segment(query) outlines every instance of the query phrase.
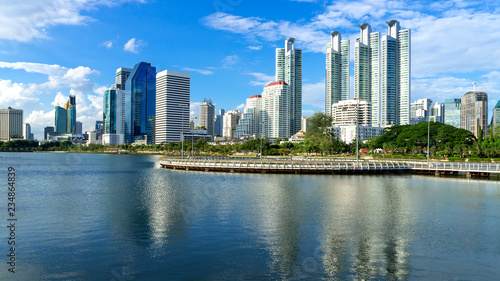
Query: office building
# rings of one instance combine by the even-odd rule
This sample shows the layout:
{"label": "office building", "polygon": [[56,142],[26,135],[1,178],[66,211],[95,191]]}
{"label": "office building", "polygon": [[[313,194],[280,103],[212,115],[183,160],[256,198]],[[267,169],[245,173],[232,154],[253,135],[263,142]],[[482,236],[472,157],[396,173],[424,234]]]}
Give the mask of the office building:
{"label": "office building", "polygon": [[223,117],[223,137],[227,140],[231,140],[235,138],[234,132],[235,132],[237,126],[242,115],[242,112],[235,110],[231,110],[227,112],[226,112]]}
{"label": "office building", "polygon": [[55,130],[55,128],[50,126],[48,126],[44,128],[44,140],[48,140],[48,135],[49,133],[53,133]]}
{"label": "office building", "polygon": [[349,40],[341,40],[341,34],[337,31],[331,31],[331,42],[326,45],[326,81],[325,96],[326,100],[325,109],[327,115],[331,115],[331,105],[340,101],[349,99],[349,75],[350,71],[349,48],[350,47]]}
{"label": "office building", "polygon": [[26,140],[30,140],[31,138],[31,127],[29,123],[24,123],[23,126],[23,138]]}
{"label": "office building", "polygon": [[116,132],[116,90],[106,90],[104,94],[104,98],[103,99],[104,103],[103,108],[103,115],[104,133],[107,134],[115,134]]}
{"label": "office building", "polygon": [[155,134],[155,144],[160,144],[168,142],[180,142],[182,136],[189,132],[190,98],[190,73],[166,70],[156,74],[156,111]]}
{"label": "office building", "polygon": [[214,135],[214,131],[215,111],[215,107],[210,99],[204,99],[202,105],[200,105],[199,110],[199,126],[204,127],[206,128],[208,136],[209,135]]}
{"label": "office building", "polygon": [[332,126],[348,126],[353,125],[368,126],[372,126],[372,112],[371,103],[367,101],[361,100],[348,100],[344,101],[341,101],[332,105]]}
{"label": "office building", "polygon": [[461,102],[461,128],[471,131],[477,138],[479,135],[479,133],[482,129],[482,135],[485,136],[487,132],[488,112],[488,97],[487,93],[479,91],[469,91],[462,97]]}
{"label": "office building", "polygon": [[77,121],[76,124],[76,134],[82,134],[83,132],[83,126],[82,122]]}
{"label": "office building", "polygon": [[496,131],[499,128],[500,124],[500,100],[499,100],[496,105],[493,109],[492,115],[493,113],[492,122],[492,129]]}
{"label": "office building", "polygon": [[[282,82],[273,82],[264,87],[264,90],[262,94],[261,114],[260,119],[262,124],[261,131],[267,138],[288,138],[296,133],[291,134],[290,126],[293,125],[289,121],[290,103],[290,87],[286,82],[280,81]],[[301,122],[301,116],[299,120]],[[300,131],[300,127],[298,131]]]}
{"label": "office building", "polygon": [[65,103],[64,108],[60,106],[55,106],[55,132],[57,133],[64,134],[68,133],[69,134],[76,134],[76,96],[70,96],[67,102]]}
{"label": "office building", "polygon": [[22,138],[23,132],[23,110],[18,109],[14,109],[10,107],[6,109],[0,109],[0,141],[9,141],[11,137]]}
{"label": "office building", "polygon": [[128,68],[124,68],[122,67],[117,69],[116,74],[115,85],[115,89],[113,90],[125,90],[126,86],[126,82],[128,78],[132,71],[132,69]]}
{"label": "office building", "polygon": [[351,125],[347,126],[342,126],[332,127],[332,133],[337,140],[340,140],[348,144],[352,143],[358,135],[360,141],[364,141],[368,139],[373,137],[380,136],[384,133],[384,128],[380,127],[364,126],[360,126]]}
{"label": "office building", "polygon": [[[303,131],[303,133],[306,133],[310,122],[309,121],[310,117],[308,116],[304,117],[302,117],[301,126],[301,131]],[[331,115],[331,112],[330,113]]]}
{"label": "office building", "polygon": [[137,140],[146,140],[147,144],[152,144],[154,136],[154,128],[156,105],[156,68],[152,67],[150,63],[141,62],[136,64],[127,79],[125,85],[125,119],[124,123],[125,127],[125,143],[129,144],[133,143]]}
{"label": "office building", "polygon": [[235,138],[249,137],[253,136],[254,137],[260,137],[260,113],[262,95],[254,95],[246,100],[246,105],[244,111],[240,120],[236,128],[235,134]]}
{"label": "office building", "polygon": [[380,108],[380,32],[372,32],[370,24],[365,23],[359,24],[360,30],[360,37],[356,39],[354,54],[355,54],[354,65],[354,98],[357,99],[370,102],[372,106],[372,120],[373,126],[379,126],[380,114],[379,108]]}
{"label": "office building", "polygon": [[400,30],[399,21],[391,20],[386,22],[388,25],[388,35],[382,36],[381,59],[381,125],[384,127],[395,125],[404,125],[410,123],[410,109],[411,87],[410,83],[411,79],[411,29]]}
{"label": "office building", "polygon": [[219,109],[219,114],[216,115],[214,121],[214,135],[217,136],[222,136],[223,134],[223,117],[225,113],[225,111],[226,110],[222,109],[220,111]]}
{"label": "office building", "polygon": [[[302,106],[302,50],[298,49],[295,49],[294,38],[287,38],[285,42],[285,48],[276,48],[276,82],[284,82],[289,86],[287,107],[289,117],[287,118],[289,124],[287,126],[289,131],[286,135],[288,137],[298,132],[301,128]],[[284,119],[283,122],[287,122]]]}
{"label": "office building", "polygon": [[444,106],[444,123],[448,125],[451,125],[458,128],[461,128],[461,99],[459,98],[453,98],[451,99],[446,99],[443,104]]}

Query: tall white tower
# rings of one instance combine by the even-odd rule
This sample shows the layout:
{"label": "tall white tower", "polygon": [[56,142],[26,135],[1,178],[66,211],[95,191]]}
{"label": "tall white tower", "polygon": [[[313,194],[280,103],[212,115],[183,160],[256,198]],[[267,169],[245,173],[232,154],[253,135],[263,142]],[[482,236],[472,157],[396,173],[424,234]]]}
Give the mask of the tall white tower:
{"label": "tall white tower", "polygon": [[349,97],[349,69],[350,65],[349,54],[349,46],[350,48],[349,40],[341,40],[341,34],[337,31],[331,31],[331,42],[326,45],[326,74],[325,101],[326,99],[325,110],[327,115],[331,115],[331,105],[342,100],[347,100]]}

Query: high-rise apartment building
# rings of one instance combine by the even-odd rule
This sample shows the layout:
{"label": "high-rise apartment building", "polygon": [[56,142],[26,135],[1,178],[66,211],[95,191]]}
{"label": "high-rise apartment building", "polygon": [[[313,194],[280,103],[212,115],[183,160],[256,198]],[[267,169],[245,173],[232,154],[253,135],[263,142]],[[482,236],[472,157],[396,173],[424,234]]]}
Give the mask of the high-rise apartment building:
{"label": "high-rise apartment building", "polygon": [[227,112],[226,112],[223,117],[223,137],[227,140],[231,140],[235,138],[235,134],[236,128],[242,115],[242,112],[235,110],[231,110]]}
{"label": "high-rise apartment building", "polygon": [[347,100],[345,101],[340,101],[332,105],[332,124],[334,127],[343,126],[357,125],[362,126],[372,126],[372,110],[371,103],[367,101],[361,100]]}
{"label": "high-rise apartment building", "polygon": [[287,38],[285,42],[285,48],[276,48],[276,82],[285,81],[289,88],[288,105],[288,126],[289,130],[288,137],[298,132],[301,128],[302,106],[302,50],[298,49],[295,49],[294,38]]}
{"label": "high-rise apartment building", "polygon": [[359,24],[360,30],[360,37],[356,40],[354,53],[355,55],[354,78],[354,98],[370,102],[372,106],[372,120],[373,126],[379,126],[380,114],[379,108],[380,108],[380,32],[372,32],[370,24],[365,23]]}
{"label": "high-rise apartment building", "polygon": [[22,137],[23,133],[23,110],[15,109],[9,107],[6,109],[0,109],[0,141],[10,141],[11,136]]}
{"label": "high-rise apartment building", "polygon": [[152,67],[150,63],[140,62],[134,66],[125,84],[125,129],[125,143],[130,144],[137,140],[142,140],[146,137],[147,144],[152,144],[154,136],[154,125],[156,113],[156,68]]}
{"label": "high-rise apartment building", "polygon": [[459,98],[454,98],[450,99],[445,99],[444,103],[444,123],[448,125],[451,125],[458,128],[461,128],[461,99]]}
{"label": "high-rise apartment building", "polygon": [[77,121],[76,124],[76,134],[82,134],[83,132],[83,126],[82,122]]}
{"label": "high-rise apartment building", "polygon": [[325,101],[326,99],[325,108],[326,115],[331,115],[331,105],[340,101],[349,99],[349,74],[350,70],[349,49],[350,45],[348,40],[341,40],[341,34],[337,31],[331,31],[331,42],[326,45],[326,74]]}
{"label": "high-rise apartment building", "polygon": [[199,126],[205,127],[208,135],[214,135],[214,131],[215,111],[215,107],[210,99],[204,99],[203,103],[201,104],[199,108]]}
{"label": "high-rise apartment building", "polygon": [[471,131],[477,138],[479,136],[479,132],[481,129],[484,137],[487,133],[488,113],[488,97],[487,93],[479,91],[469,91],[462,97],[461,102],[461,128]]}
{"label": "high-rise apartment building", "polygon": [[290,128],[292,124],[288,121],[290,109],[290,87],[286,82],[280,81],[282,82],[272,82],[265,87],[262,96],[261,113],[260,120],[262,124],[260,129],[262,134],[269,138],[288,138],[292,136]]}
{"label": "high-rise apartment building", "polygon": [[214,135],[218,136],[222,136],[223,134],[223,117],[225,113],[225,111],[226,110],[222,109],[220,111],[219,109],[219,114],[216,115],[214,119]]}
{"label": "high-rise apartment building", "polygon": [[411,29],[400,30],[399,21],[391,20],[386,22],[388,25],[388,35],[382,36],[381,59],[381,125],[385,127],[395,125],[402,125],[410,123],[411,73],[411,59]]}
{"label": "high-rise apartment building", "polygon": [[104,94],[104,98],[103,99],[104,103],[103,108],[103,113],[104,133],[107,134],[116,134],[116,107],[117,109],[116,101],[117,103],[116,96],[116,91],[118,90],[106,90]]}
{"label": "high-rise apartment building", "polygon": [[260,136],[260,119],[262,99],[262,95],[254,95],[246,100],[246,105],[244,111],[240,120],[236,128],[235,134],[235,138],[239,138],[247,136]]}
{"label": "high-rise apartment building", "polygon": [[189,132],[190,97],[190,73],[166,70],[156,74],[156,111],[155,134],[155,144],[161,144],[165,142],[177,142],[181,141],[181,137]]}
{"label": "high-rise apartment building", "polygon": [[493,130],[498,130],[500,125],[500,100],[499,100],[496,105],[493,109],[492,115],[493,113],[492,122]]}

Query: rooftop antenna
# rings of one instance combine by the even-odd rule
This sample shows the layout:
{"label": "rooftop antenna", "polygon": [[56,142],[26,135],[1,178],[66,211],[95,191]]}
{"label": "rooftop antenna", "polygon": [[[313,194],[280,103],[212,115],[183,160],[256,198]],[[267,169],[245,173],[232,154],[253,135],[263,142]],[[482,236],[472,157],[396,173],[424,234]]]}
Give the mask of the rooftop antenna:
{"label": "rooftop antenna", "polygon": [[476,82],[472,82],[473,86],[473,91],[476,91]]}

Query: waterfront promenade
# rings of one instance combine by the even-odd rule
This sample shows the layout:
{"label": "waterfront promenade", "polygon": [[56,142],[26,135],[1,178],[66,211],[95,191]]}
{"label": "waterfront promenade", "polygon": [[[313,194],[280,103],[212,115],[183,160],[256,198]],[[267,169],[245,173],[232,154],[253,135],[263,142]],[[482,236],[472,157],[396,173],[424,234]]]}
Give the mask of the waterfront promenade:
{"label": "waterfront promenade", "polygon": [[439,162],[413,161],[394,160],[364,160],[312,158],[311,159],[303,158],[298,159],[290,158],[266,158],[260,159],[256,158],[206,157],[181,159],[177,158],[164,157],[160,161],[161,168],[197,171],[256,173],[278,173],[301,174],[425,174],[439,176],[459,176],[488,178],[492,177],[498,179],[500,176],[500,164],[496,163]]}

